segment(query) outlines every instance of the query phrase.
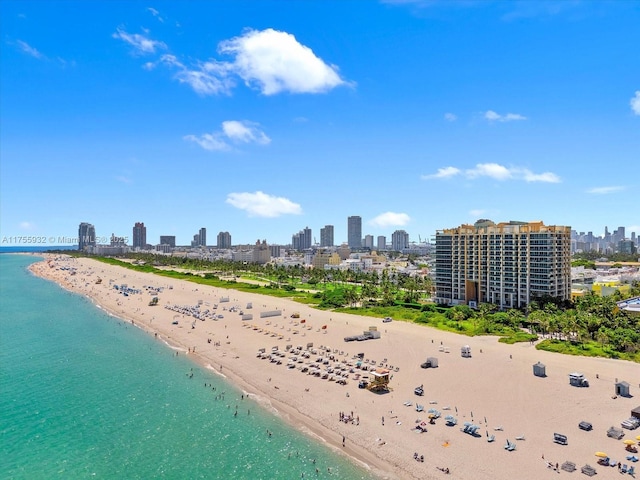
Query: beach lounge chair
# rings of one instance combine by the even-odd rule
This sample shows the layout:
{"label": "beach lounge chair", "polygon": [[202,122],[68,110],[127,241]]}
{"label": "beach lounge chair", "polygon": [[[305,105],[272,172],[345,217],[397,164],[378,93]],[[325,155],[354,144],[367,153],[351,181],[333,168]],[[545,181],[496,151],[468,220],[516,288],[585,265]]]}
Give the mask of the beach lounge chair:
{"label": "beach lounge chair", "polygon": [[631,468],[630,466],[627,472],[629,475],[634,476],[635,474],[635,466],[631,466]]}
{"label": "beach lounge chair", "polygon": [[622,472],[620,473],[626,473],[628,469],[628,468],[627,464],[623,464],[620,471]]}
{"label": "beach lounge chair", "polygon": [[424,410],[424,406],[422,405],[416,404],[416,411],[418,412],[422,412]]}
{"label": "beach lounge chair", "polygon": [[504,449],[508,451],[514,451],[516,448],[516,444],[512,442],[511,442],[507,439],[505,444]]}
{"label": "beach lounge chair", "polygon": [[490,443],[494,442],[495,440],[495,435],[492,434],[492,435],[487,436],[487,442]]}

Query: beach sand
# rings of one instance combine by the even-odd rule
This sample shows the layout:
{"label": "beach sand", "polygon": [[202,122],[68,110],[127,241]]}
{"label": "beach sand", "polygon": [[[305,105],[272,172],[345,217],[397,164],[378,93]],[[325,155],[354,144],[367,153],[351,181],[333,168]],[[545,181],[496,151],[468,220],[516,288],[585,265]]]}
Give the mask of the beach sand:
{"label": "beach sand", "polygon": [[[562,465],[567,459],[577,464],[576,478],[584,464],[595,466],[600,478],[618,475],[617,468],[597,466],[595,452],[600,450],[627,464],[623,442],[607,437],[606,430],[628,418],[639,402],[640,365],[625,361],[560,355],[536,350],[531,343],[499,344],[496,337],[467,337],[399,321],[384,323],[379,319],[315,310],[293,301],[200,285],[111,266],[91,259],[48,255],[47,260],[30,266],[34,274],[54,281],[72,291],[87,295],[105,310],[137,325],[202,365],[212,368],[287,422],[359,462],[384,479],[541,479],[558,475],[547,463]],[[390,393],[379,394],[360,388],[351,373],[346,386],[303,373],[299,368],[288,369],[288,353],[281,365],[256,357],[259,349],[284,351],[287,345],[306,347],[309,342],[319,352],[303,362],[313,362],[322,355],[319,347],[327,348],[338,361],[355,363],[354,355],[362,352],[369,365],[386,366],[391,372]],[[166,305],[196,305],[202,300],[202,311],[218,303],[217,313],[225,318],[201,321],[168,309]],[[374,325],[382,335],[380,339],[345,343],[344,336],[360,334]],[[589,388],[570,387],[567,374],[576,371],[583,373],[590,381]],[[614,397],[614,385],[617,379],[629,381],[633,398]],[[147,305],[153,295],[146,292],[145,286],[162,287],[157,307]],[[546,365],[547,378],[534,377],[531,366],[539,361]],[[141,289],[142,293],[125,296],[112,287],[116,284]],[[477,438],[460,431],[466,421],[479,426]],[[420,365],[429,356],[438,358],[439,368],[422,369]],[[427,409],[436,408],[442,415],[433,425],[428,423]],[[566,447],[552,442],[555,431],[568,436]],[[228,311],[232,306],[254,315],[252,320],[242,320],[239,313]],[[339,420],[340,412],[359,418],[359,424]],[[283,315],[260,319],[260,312],[280,310]],[[459,352],[463,345],[471,346],[472,358],[463,358]],[[584,420],[593,424],[593,431],[580,431],[578,423]],[[427,421],[427,433],[417,433],[415,427],[419,421]],[[445,415],[457,416],[457,426],[445,425]],[[516,444],[515,452],[503,448],[507,439]],[[424,397],[415,396],[414,387],[424,385]],[[640,435],[640,430],[625,431],[627,439]],[[424,462],[414,460],[414,452],[424,456]],[[416,402],[425,406],[422,412],[415,411]],[[496,435],[493,443],[486,441],[486,435]],[[293,312],[300,312],[300,319],[290,318]],[[443,473],[439,468],[449,468],[450,474]],[[371,375],[356,368],[361,375]]]}

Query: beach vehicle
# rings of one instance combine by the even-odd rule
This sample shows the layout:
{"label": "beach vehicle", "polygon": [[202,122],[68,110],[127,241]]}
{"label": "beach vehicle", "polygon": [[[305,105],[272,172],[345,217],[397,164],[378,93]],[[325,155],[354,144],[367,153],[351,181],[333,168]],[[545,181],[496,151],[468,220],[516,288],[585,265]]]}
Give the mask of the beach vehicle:
{"label": "beach vehicle", "polygon": [[570,385],[575,386],[582,387],[586,387],[590,386],[588,381],[582,373],[574,372],[569,374],[569,379]]}
{"label": "beach vehicle", "polygon": [[383,323],[388,323],[392,321],[392,318],[390,317],[386,317],[383,319]]}
{"label": "beach vehicle", "polygon": [[158,305],[159,300],[160,299],[156,296],[152,298],[148,305],[150,306],[154,306]]}

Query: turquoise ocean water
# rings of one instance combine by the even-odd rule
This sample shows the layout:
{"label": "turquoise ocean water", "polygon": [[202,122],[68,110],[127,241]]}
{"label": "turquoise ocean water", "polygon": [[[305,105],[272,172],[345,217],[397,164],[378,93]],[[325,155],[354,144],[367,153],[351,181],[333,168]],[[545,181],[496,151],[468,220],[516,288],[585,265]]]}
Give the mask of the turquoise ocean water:
{"label": "turquoise ocean water", "polygon": [[373,478],[370,474],[306,435],[293,429],[251,400],[241,398],[241,392],[215,374],[192,363],[184,356],[176,356],[170,348],[122,320],[107,315],[83,297],[65,291],[53,283],[31,275],[25,268],[37,259],[27,256],[2,254],[0,258],[0,479],[73,479],[96,478],[119,479],[298,479],[329,478],[345,480]]}

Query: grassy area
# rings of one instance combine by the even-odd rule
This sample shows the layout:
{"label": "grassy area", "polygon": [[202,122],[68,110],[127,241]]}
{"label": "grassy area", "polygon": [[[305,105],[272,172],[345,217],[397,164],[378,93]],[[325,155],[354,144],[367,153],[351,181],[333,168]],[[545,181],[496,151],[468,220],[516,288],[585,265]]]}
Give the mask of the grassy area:
{"label": "grassy area", "polygon": [[508,344],[512,344],[520,342],[529,342],[538,339],[537,335],[532,334],[522,331],[517,331],[500,337],[499,342]]}
{"label": "grassy area", "polygon": [[536,349],[569,355],[585,356],[592,357],[602,357],[626,360],[636,362],[640,362],[640,353],[629,353],[619,352],[595,342],[586,342],[581,344],[568,341],[553,339],[547,339],[536,345]]}

